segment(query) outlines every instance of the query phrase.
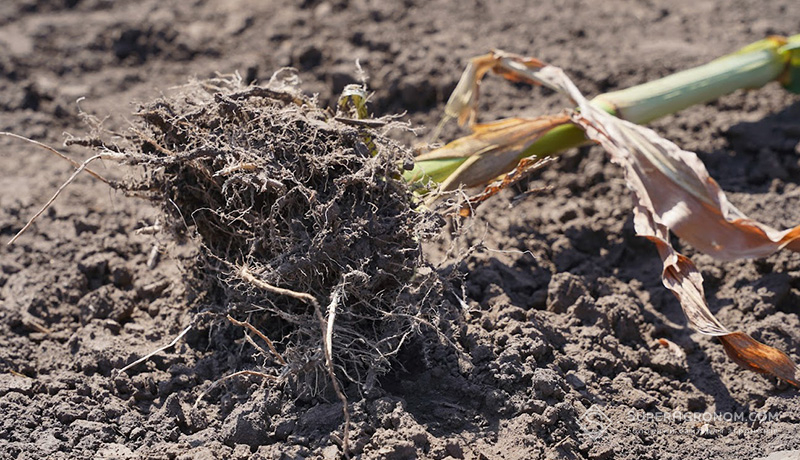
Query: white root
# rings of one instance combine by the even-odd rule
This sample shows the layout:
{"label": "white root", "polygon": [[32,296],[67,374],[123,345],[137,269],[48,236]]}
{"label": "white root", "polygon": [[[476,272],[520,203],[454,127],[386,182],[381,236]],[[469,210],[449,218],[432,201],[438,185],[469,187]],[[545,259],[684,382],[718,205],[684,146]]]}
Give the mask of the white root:
{"label": "white root", "polygon": [[154,356],[172,347],[190,331],[193,325],[189,325],[184,329],[169,343],[149,353],[143,357],[129,364],[118,371],[118,373],[122,373],[141,363],[145,362]]}
{"label": "white root", "polygon": [[28,221],[23,227],[12,239],[8,241],[7,245],[13,244],[33,223],[57,198],[64,189],[93,161],[102,158],[102,153],[89,158],[80,165],[70,177],[70,178],[61,185],[55,193],[45,205],[32,217]]}
{"label": "white root", "polygon": [[347,399],[335,374],[332,358],[332,345],[333,327],[337,308],[341,294],[338,289],[334,292],[328,308],[328,316],[327,321],[324,319],[320,305],[316,298],[310,294],[273,286],[257,278],[245,267],[240,267],[238,272],[241,278],[256,287],[276,294],[289,296],[303,301],[313,306],[324,336],[323,347],[326,364],[326,369],[335,393],[343,405],[344,429],[342,444],[342,450],[345,456],[349,458],[349,444],[350,416]]}

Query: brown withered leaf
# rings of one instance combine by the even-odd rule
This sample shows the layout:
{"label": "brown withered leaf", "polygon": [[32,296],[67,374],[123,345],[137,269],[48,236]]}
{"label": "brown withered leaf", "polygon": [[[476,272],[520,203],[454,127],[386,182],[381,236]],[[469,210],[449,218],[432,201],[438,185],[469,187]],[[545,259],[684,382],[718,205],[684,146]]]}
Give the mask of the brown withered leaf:
{"label": "brown withered leaf", "polygon": [[524,158],[520,160],[515,168],[500,179],[486,186],[482,192],[476,195],[469,197],[466,202],[460,208],[458,214],[462,217],[468,217],[472,216],[475,208],[488,199],[528,176],[532,172],[541,168],[552,161],[553,157],[547,157],[543,158]]}
{"label": "brown withered leaf", "polygon": [[800,377],[797,366],[788,356],[779,350],[765,345],[755,340],[742,332],[734,332],[720,337],[719,338],[729,357],[738,364],[753,371],[776,376],[796,386],[800,386]]}
{"label": "brown withered leaf", "polygon": [[483,77],[487,72],[492,71],[512,81],[539,84],[536,80],[531,79],[522,73],[514,70],[508,66],[513,63],[515,67],[527,69],[539,69],[545,64],[537,59],[498,51],[493,51],[488,54],[476,57],[470,60],[464,71],[445,108],[446,117],[457,118],[459,125],[463,126],[467,123],[471,126],[475,123],[480,84]]}
{"label": "brown withered leaf", "polygon": [[663,347],[667,349],[671,354],[681,360],[686,360],[686,354],[684,350],[680,346],[673,342],[667,339],[663,338],[658,338],[658,344]]}
{"label": "brown withered leaf", "polygon": [[554,116],[545,116],[534,118],[510,118],[490,123],[473,125],[473,134],[455,140],[433,151],[416,157],[416,162],[452,158],[468,158],[440,185],[440,191],[452,191],[460,186],[473,187],[485,184],[510,171],[518,164],[521,152],[547,132],[554,128],[571,122],[569,114]]}
{"label": "brown withered leaf", "polygon": [[729,357],[738,364],[751,370],[775,376],[796,386],[800,386],[800,368],[781,351],[757,341],[742,332],[730,331],[715,318],[706,304],[701,275],[690,259],[676,252],[669,242],[669,230],[674,227],[679,236],[691,242],[695,247],[723,259],[764,256],[784,246],[797,250],[798,227],[784,232],[779,232],[747,218],[727,201],[724,195],[695,154],[681,149],[651,130],[617,118],[592,105],[559,68],[548,66],[536,72],[538,77],[568,96],[580,106],[580,112],[574,112],[573,121],[584,129],[588,137],[602,145],[615,163],[624,168],[626,179],[635,196],[634,222],[636,233],[655,243],[663,263],[662,281],[678,298],[690,325],[701,333],[719,337]]}

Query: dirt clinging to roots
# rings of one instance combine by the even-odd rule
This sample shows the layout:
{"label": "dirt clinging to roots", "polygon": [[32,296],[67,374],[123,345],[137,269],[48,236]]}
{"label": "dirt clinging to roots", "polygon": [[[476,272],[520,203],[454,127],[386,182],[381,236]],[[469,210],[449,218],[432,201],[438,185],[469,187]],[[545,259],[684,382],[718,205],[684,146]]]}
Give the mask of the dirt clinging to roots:
{"label": "dirt clinging to roots", "polygon": [[[368,390],[390,367],[392,357],[407,337],[421,325],[437,324],[442,300],[433,270],[425,269],[419,242],[436,228],[434,217],[418,210],[411,192],[398,173],[410,153],[375,130],[336,121],[334,114],[294,88],[292,73],[277,75],[267,87],[245,86],[236,78],[189,83],[173,96],[142,106],[128,146],[116,147],[130,164],[140,166],[144,173],[119,185],[128,192],[145,195],[161,203],[176,234],[195,236],[205,255],[201,286],[225,312],[250,321],[278,346],[266,357],[280,368],[280,377],[319,373],[324,365],[323,347],[325,320],[335,311],[332,349],[338,374]],[[312,295],[317,301],[318,307],[291,293],[282,294],[279,289]]]}

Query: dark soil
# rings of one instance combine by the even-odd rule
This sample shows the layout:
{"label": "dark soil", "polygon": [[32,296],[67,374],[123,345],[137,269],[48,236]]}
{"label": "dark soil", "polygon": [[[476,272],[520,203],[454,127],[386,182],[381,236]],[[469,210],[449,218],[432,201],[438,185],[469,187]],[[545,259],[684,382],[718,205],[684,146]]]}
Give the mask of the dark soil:
{"label": "dark soil", "polygon": [[[660,285],[660,263],[653,247],[634,236],[629,197],[620,171],[596,147],[570,152],[528,182],[526,188],[553,188],[519,197],[523,186],[487,201],[457,240],[432,241],[425,250],[445,270],[461,255],[465,281],[453,286],[465,302],[465,320],[452,335],[467,354],[464,360],[428,329],[404,345],[392,368],[369,393],[349,385],[353,451],[362,458],[751,458],[800,447],[800,403],[796,389],[735,366],[715,340],[688,330],[676,299]],[[59,146],[66,132],[83,137],[88,129],[77,107],[101,120],[106,130],[125,130],[138,107],[189,81],[238,72],[245,82],[266,81],[281,66],[297,67],[307,94],[318,93],[321,106],[333,103],[344,86],[358,81],[357,58],[367,75],[375,114],[408,112],[406,119],[430,132],[468,57],[496,48],[531,55],[564,67],[587,96],[640,83],[707,61],[770,34],[800,34],[793,2],[657,1],[561,2],[533,7],[520,0],[493,2],[261,1],[187,2],[166,0],[138,2],[27,0],[0,3],[0,129]],[[253,376],[235,377],[208,389],[221,378],[241,370],[269,370],[269,363],[244,339],[242,329],[219,319],[218,298],[197,288],[195,267],[202,253],[193,241],[135,232],[153,224],[162,211],[145,200],[127,197],[83,174],[14,246],[0,246],[0,458],[336,458],[342,426],[341,403],[325,388],[325,374],[306,382],[304,394]],[[774,83],[758,91],[740,92],[654,123],[654,128],[683,147],[697,151],[735,204],[752,216],[778,228],[800,223],[800,128],[800,100]],[[782,252],[760,261],[718,262],[676,242],[701,268],[711,309],[729,328],[738,328],[800,360],[800,255]],[[4,163],[0,176],[0,238],[9,239],[72,172],[68,164],[31,145],[0,137]],[[563,101],[549,93],[492,79],[483,87],[483,119],[536,114],[562,107]],[[193,329],[174,346],[121,375],[116,370],[171,341],[190,323]],[[127,170],[112,163],[95,168],[108,177],[122,178]],[[73,145],[62,150],[81,160],[91,151]],[[678,344],[685,357],[659,344],[659,338]],[[147,265],[156,244],[160,255],[153,269]],[[452,125],[442,135],[449,140],[458,134]],[[400,139],[409,144],[420,141],[407,134]]]}

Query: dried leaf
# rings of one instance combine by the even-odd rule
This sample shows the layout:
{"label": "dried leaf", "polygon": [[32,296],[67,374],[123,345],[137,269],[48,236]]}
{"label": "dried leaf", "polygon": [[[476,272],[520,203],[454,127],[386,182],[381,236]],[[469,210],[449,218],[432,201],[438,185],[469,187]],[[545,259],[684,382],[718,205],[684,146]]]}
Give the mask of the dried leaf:
{"label": "dried leaf", "polygon": [[800,387],[800,370],[792,360],[781,351],[763,344],[740,332],[731,332],[713,316],[705,301],[701,275],[690,259],[676,252],[669,242],[669,230],[674,227],[677,234],[691,242],[697,248],[724,259],[764,256],[784,246],[797,251],[798,227],[781,233],[747,218],[730,204],[694,153],[685,151],[648,129],[614,117],[589,103],[560,68],[548,66],[536,72],[538,78],[567,95],[580,106],[580,112],[574,112],[573,121],[584,128],[588,137],[602,145],[613,161],[624,168],[626,179],[635,196],[634,223],[637,234],[646,237],[655,244],[663,262],[662,283],[678,297],[690,325],[701,333],[718,336],[730,358],[745,368],[777,377]]}
{"label": "dried leaf", "polygon": [[675,343],[667,339],[659,338],[658,341],[659,345],[666,348],[671,353],[676,357],[681,360],[686,360],[686,354],[684,350],[679,346]]}
{"label": "dried leaf", "polygon": [[556,127],[571,122],[568,114],[558,116],[544,116],[532,119],[520,118],[512,118],[473,126],[473,134],[457,139],[434,151],[418,156],[415,161],[423,161],[452,158],[468,158],[462,165],[441,184],[440,191],[448,191],[456,189],[460,186],[473,187],[485,184],[510,171],[517,165],[521,152],[547,132]]}
{"label": "dried leaf", "polygon": [[460,126],[467,124],[472,126],[475,122],[480,83],[484,75],[491,70],[512,81],[538,84],[536,80],[528,78],[521,73],[511,69],[508,64],[513,63],[517,67],[532,69],[537,69],[543,67],[544,63],[536,59],[498,51],[493,51],[488,54],[473,58],[465,69],[455,89],[451,95],[445,108],[446,117],[457,118]]}
{"label": "dried leaf", "polygon": [[474,209],[482,203],[503,190],[520,181],[534,171],[539,169],[553,160],[551,156],[544,158],[524,158],[518,162],[516,167],[502,178],[486,186],[482,192],[469,198],[466,203],[461,206],[458,213],[462,217],[468,217],[472,216]]}
{"label": "dried leaf", "polygon": [[795,363],[785,354],[779,350],[765,345],[755,340],[742,332],[734,332],[723,336],[719,337],[729,357],[738,364],[753,371],[776,376],[796,386],[800,386],[800,373]]}

